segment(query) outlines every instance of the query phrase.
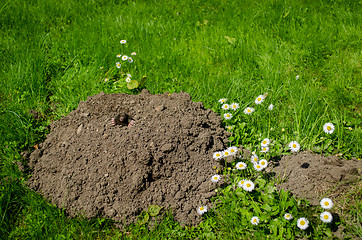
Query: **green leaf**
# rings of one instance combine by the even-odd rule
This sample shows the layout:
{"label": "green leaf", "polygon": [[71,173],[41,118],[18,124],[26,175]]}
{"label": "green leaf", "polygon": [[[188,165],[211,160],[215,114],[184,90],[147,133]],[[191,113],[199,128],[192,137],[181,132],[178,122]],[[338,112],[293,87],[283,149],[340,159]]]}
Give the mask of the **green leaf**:
{"label": "green leaf", "polygon": [[236,41],[236,39],[234,38],[228,37],[230,36],[225,36],[225,37],[230,44],[234,45]]}
{"label": "green leaf", "polygon": [[268,212],[269,212],[273,209],[269,206],[271,205],[265,204],[260,207]]}
{"label": "green leaf", "polygon": [[274,183],[269,183],[269,185],[268,183],[266,187],[267,193],[271,193],[270,194],[274,192],[276,189],[275,185],[274,187],[273,184]]}
{"label": "green leaf", "polygon": [[130,89],[134,89],[138,87],[139,86],[139,82],[135,80],[131,80],[131,81],[127,83],[127,88]]}
{"label": "green leaf", "polygon": [[142,212],[138,217],[138,223],[142,225],[143,224],[147,223],[149,219],[149,215],[148,212],[144,211],[142,211]]}
{"label": "green leaf", "polygon": [[325,150],[331,145],[332,141],[331,139],[327,139],[329,140],[325,140],[327,141],[325,142],[323,150]]}
{"label": "green leaf", "polygon": [[155,205],[150,205],[148,208],[148,212],[151,217],[157,216],[162,208],[161,206]]}

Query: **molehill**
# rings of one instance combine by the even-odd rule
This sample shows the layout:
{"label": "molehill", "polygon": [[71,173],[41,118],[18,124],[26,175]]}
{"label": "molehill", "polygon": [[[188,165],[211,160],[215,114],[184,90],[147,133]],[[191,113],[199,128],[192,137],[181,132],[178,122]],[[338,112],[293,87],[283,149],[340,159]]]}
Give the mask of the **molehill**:
{"label": "molehill", "polygon": [[212,158],[213,152],[225,149],[229,134],[222,126],[222,118],[211,110],[205,110],[201,102],[192,102],[189,94],[183,92],[170,94],[151,95],[146,89],[138,95],[113,94],[100,93],[79,104],[78,108],[59,120],[51,124],[51,131],[44,142],[30,156],[29,164],[32,170],[32,176],[28,182],[29,186],[43,195],[53,203],[62,208],[72,217],[80,213],[87,217],[105,217],[127,224],[135,221],[137,216],[151,205],[157,205],[172,211],[176,221],[191,225],[197,225],[201,219],[196,210],[199,206],[209,204],[210,198],[215,195],[216,184],[211,182],[211,176],[215,174],[215,166],[219,167],[219,162]]}

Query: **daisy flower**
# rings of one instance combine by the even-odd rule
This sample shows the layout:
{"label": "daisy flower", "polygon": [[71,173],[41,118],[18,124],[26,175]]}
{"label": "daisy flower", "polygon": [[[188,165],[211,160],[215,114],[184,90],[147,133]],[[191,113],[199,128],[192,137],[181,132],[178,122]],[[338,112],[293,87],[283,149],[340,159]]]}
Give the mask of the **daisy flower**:
{"label": "daisy flower", "polygon": [[255,185],[252,181],[248,180],[244,182],[243,187],[244,190],[250,192],[254,190]]}
{"label": "daisy flower", "polygon": [[201,215],[207,212],[207,206],[201,206],[197,209],[197,213]]}
{"label": "daisy flower", "polygon": [[234,127],[235,126],[226,126],[227,130],[232,130]]}
{"label": "daisy flower", "polygon": [[130,63],[134,62],[133,61],[133,60],[130,56],[128,59],[129,64]]}
{"label": "daisy flower", "polygon": [[238,187],[240,188],[243,188],[244,184],[247,180],[243,179],[244,180],[240,180],[238,183]]}
{"label": "daisy flower", "polygon": [[231,147],[228,148],[228,149],[230,153],[230,155],[236,155],[237,151],[238,151],[237,147],[233,146]]}
{"label": "daisy flower", "polygon": [[219,103],[224,103],[228,100],[225,98],[218,100]]}
{"label": "daisy flower", "polygon": [[244,109],[244,113],[250,115],[254,110],[254,108],[246,107],[248,108]]}
{"label": "daisy flower", "polygon": [[299,218],[297,222],[298,229],[299,227],[301,230],[305,230],[309,227],[309,223],[308,219],[304,218]]}
{"label": "daisy flower", "polygon": [[230,149],[227,149],[223,151],[222,154],[225,158],[226,157],[231,156],[231,154],[229,150]]}
{"label": "daisy flower", "polygon": [[242,170],[247,168],[247,164],[243,162],[238,162],[235,167],[236,167],[236,169]]}
{"label": "daisy flower", "polygon": [[324,123],[323,130],[326,134],[332,134],[334,132],[335,128],[333,124],[331,123],[326,123],[325,125]]}
{"label": "daisy flower", "polygon": [[261,143],[261,145],[262,147],[267,146],[269,146],[270,142],[271,141],[267,138],[265,138]]}
{"label": "daisy flower", "polygon": [[118,62],[117,61],[116,66],[117,68],[121,68],[121,64]]}
{"label": "daisy flower", "polygon": [[261,159],[259,163],[262,167],[262,168],[266,168],[268,164],[267,160],[265,159]]}
{"label": "daisy flower", "polygon": [[126,42],[126,40],[121,40],[120,42],[121,44],[125,44]]}
{"label": "daisy flower", "polygon": [[258,163],[258,159],[259,160],[257,155],[255,154],[254,153],[251,157],[251,162],[254,164]]}
{"label": "daisy flower", "polygon": [[289,220],[293,219],[293,216],[289,213],[285,213],[284,218],[289,221]]}
{"label": "daisy flower", "polygon": [[218,151],[219,152],[214,152],[213,157],[215,160],[221,159],[223,156],[222,152]]}
{"label": "daisy flower", "polygon": [[291,151],[292,152],[298,152],[300,149],[300,144],[296,141],[292,141],[289,143],[289,147]]}
{"label": "daisy flower", "polygon": [[121,54],[116,55],[117,58],[120,58],[121,56]]}
{"label": "daisy flower", "polygon": [[256,164],[253,165],[255,170],[258,171],[260,171],[264,168],[259,164],[260,163]]}
{"label": "daisy flower", "polygon": [[127,77],[126,80],[127,83],[131,82],[131,78]]}
{"label": "daisy flower", "polygon": [[258,217],[255,216],[251,218],[251,223],[254,225],[258,225],[259,221],[260,221]]}
{"label": "daisy flower", "polygon": [[273,104],[270,104],[268,108],[269,111],[273,110],[274,106]]}
{"label": "daisy flower", "polygon": [[215,175],[211,177],[211,181],[215,183],[219,181],[220,179],[220,175]]}
{"label": "daisy flower", "polygon": [[327,198],[323,198],[320,202],[321,207],[324,209],[331,209],[333,207],[333,203],[331,199]]}
{"label": "daisy flower", "polygon": [[105,78],[104,81],[107,82],[110,80],[107,78]]}
{"label": "daisy flower", "polygon": [[229,109],[229,105],[227,104],[223,104],[222,107],[222,109],[226,110]]}
{"label": "daisy flower", "polygon": [[262,154],[263,153],[267,153],[269,151],[269,147],[265,146],[262,146],[261,149]]}
{"label": "daisy flower", "polygon": [[124,61],[128,59],[128,56],[124,55],[123,57],[122,55],[122,60]]}
{"label": "daisy flower", "polygon": [[321,222],[322,221],[325,223],[329,223],[333,221],[333,217],[331,213],[326,211],[327,212],[322,212],[320,215]]}
{"label": "daisy flower", "polygon": [[300,78],[298,74],[296,77],[296,81],[297,80]]}
{"label": "daisy flower", "polygon": [[228,113],[225,113],[224,116],[225,119],[228,120],[232,118],[232,114]]}
{"label": "daisy flower", "polygon": [[256,99],[255,102],[255,104],[260,104],[264,101],[265,97],[263,95],[259,95]]}
{"label": "daisy flower", "polygon": [[136,55],[136,52],[132,52],[131,55],[134,56]]}
{"label": "daisy flower", "polygon": [[230,103],[230,108],[234,110],[234,111],[238,109],[239,108],[239,104],[237,103],[232,103],[231,105]]}

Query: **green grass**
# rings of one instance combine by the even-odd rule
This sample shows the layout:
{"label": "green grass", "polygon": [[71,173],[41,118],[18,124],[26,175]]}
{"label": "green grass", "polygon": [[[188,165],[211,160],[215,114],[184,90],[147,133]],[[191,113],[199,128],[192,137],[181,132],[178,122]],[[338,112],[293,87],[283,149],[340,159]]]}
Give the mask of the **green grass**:
{"label": "green grass", "polygon": [[[62,211],[50,205],[39,196],[23,187],[28,176],[20,173],[12,162],[22,159],[18,152],[31,149],[46,137],[48,124],[75,109],[80,101],[101,91],[108,93],[121,92],[137,94],[141,88],[147,88],[152,94],[184,91],[190,93],[194,101],[202,101],[206,107],[222,113],[218,100],[225,97],[240,104],[240,113],[224,124],[234,124],[233,145],[243,145],[254,151],[264,137],[274,140],[274,149],[267,157],[273,157],[286,152],[286,145],[293,140],[298,141],[303,148],[327,154],[341,154],[345,158],[361,158],[361,19],[361,3],[357,1],[251,1],[195,1],[191,4],[187,1],[100,1],[58,1],[50,0],[26,1],[0,1],[0,139],[1,152],[0,235],[23,239],[46,238],[58,239],[77,238],[153,238],[157,237],[186,238],[228,238],[251,237],[250,233],[276,238],[289,233],[294,237],[311,236],[324,239],[330,232],[328,227],[318,223],[317,209],[307,207],[308,203],[295,200],[290,208],[299,216],[312,215],[313,227],[306,233],[284,223],[265,218],[258,228],[252,228],[245,218],[240,217],[241,206],[237,196],[242,193],[220,189],[222,193],[216,201],[223,201],[204,218],[204,222],[197,228],[183,228],[169,216],[151,231],[143,225],[132,225],[122,232],[112,227],[110,222],[105,220],[67,219]],[[138,89],[128,90],[122,75],[116,68],[117,54],[129,54],[133,51],[137,53],[132,64],[126,65],[134,80],[147,76],[147,81]],[[280,193],[271,191],[271,203],[259,198],[258,192],[249,196],[257,205],[244,204],[249,212],[267,203],[279,209],[278,216],[284,211],[275,201],[279,201]],[[241,113],[246,106],[254,106],[255,97],[267,92],[269,97],[250,117]],[[361,237],[361,225],[351,226],[343,218],[339,224],[345,225],[349,235]],[[330,121],[337,127],[332,135],[323,134],[322,125]],[[349,216],[360,219],[361,202],[359,198]],[[29,113],[32,109],[40,113],[40,119],[34,120]],[[260,192],[272,181],[264,176],[267,185],[258,184]],[[271,222],[280,230],[275,237]],[[272,102],[275,106],[272,112],[265,110]],[[123,39],[128,41],[124,46],[118,42]],[[241,177],[256,178],[252,173]]]}

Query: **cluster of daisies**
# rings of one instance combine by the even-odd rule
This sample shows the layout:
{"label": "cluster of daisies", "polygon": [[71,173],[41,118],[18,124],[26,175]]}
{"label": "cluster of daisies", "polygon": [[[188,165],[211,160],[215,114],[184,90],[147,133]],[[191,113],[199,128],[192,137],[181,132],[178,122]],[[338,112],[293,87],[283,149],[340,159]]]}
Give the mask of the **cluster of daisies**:
{"label": "cluster of daisies", "polygon": [[[238,156],[238,147],[233,146],[221,151],[213,152],[213,159],[218,160],[232,156],[234,156],[241,157],[240,153]],[[250,160],[253,165],[253,168],[257,171],[261,171],[267,167],[268,163],[266,159],[259,159],[255,152],[253,152]],[[237,184],[239,188],[243,188],[245,191],[252,192],[256,186],[250,179],[242,179]],[[237,111],[240,107],[238,103],[227,104],[227,99],[223,98],[218,101],[222,104],[222,109],[226,111],[230,110]],[[297,227],[305,231],[309,226],[309,222],[307,218],[303,217],[297,220]],[[269,152],[270,139],[266,138],[260,142],[261,153],[265,153]],[[330,212],[325,211],[320,214],[321,221],[328,223],[332,222],[333,218]],[[288,145],[290,151],[294,153],[298,152],[300,149],[300,144],[296,141],[291,141]],[[320,203],[323,209],[330,209],[333,205],[332,201],[328,198],[323,198]],[[335,129],[334,125],[331,123],[326,123],[323,127],[323,131],[327,134],[333,133]],[[248,166],[245,162],[241,161],[235,164],[235,170],[245,170]],[[208,210],[207,206],[199,206],[196,212],[201,215],[207,212]],[[260,104],[264,101],[268,94],[258,96],[255,100],[255,104]],[[252,225],[258,225],[260,221],[257,216],[253,216],[250,221]],[[222,177],[217,174],[211,177],[212,183],[217,183]],[[249,115],[254,112],[255,109],[251,107],[244,108],[244,113]],[[225,120],[231,119],[234,115],[230,112],[225,112],[223,116]],[[292,213],[285,213],[284,218],[289,221],[293,219]],[[273,111],[274,105],[270,103],[268,110]],[[232,130],[234,126],[226,126],[227,130]]]}
{"label": "cluster of daisies", "polygon": [[[117,54],[116,56],[117,58],[121,58],[122,61],[128,61],[129,63],[133,63],[133,58],[128,56],[128,55]],[[131,82],[131,76],[132,78],[131,74],[128,73],[126,78],[126,82],[128,83]],[[116,62],[116,66],[117,68],[121,68],[122,65],[121,62]],[[124,40],[121,40],[120,43],[124,45],[128,41]],[[134,56],[138,55],[135,53],[137,52],[133,52],[129,55]],[[103,80],[106,82],[110,80],[107,78]]]}
{"label": "cluster of daisies", "polygon": [[[320,220],[325,223],[330,223],[333,221],[333,217],[331,213],[327,211],[325,211],[320,214]],[[297,227],[301,229],[302,230],[306,230],[309,226],[309,221],[307,218],[303,217],[297,220]],[[324,209],[330,209],[333,207],[333,203],[331,199],[327,198],[323,198],[320,202],[321,207]],[[293,219],[293,217],[290,213],[286,213],[284,216],[285,219],[288,220],[288,221]]]}
{"label": "cluster of daisies", "polygon": [[[320,220],[325,223],[330,223],[333,221],[333,217],[331,213],[327,211],[320,213]],[[297,220],[297,227],[301,229],[302,230],[306,230],[309,226],[309,221],[307,218],[303,217]],[[321,207],[324,209],[331,209],[333,205],[333,203],[331,199],[327,198],[323,198],[320,202]],[[250,221],[252,225],[258,225],[260,221],[260,220],[257,216],[253,216]],[[283,218],[289,221],[293,219],[293,218],[292,214],[288,213],[285,213]]]}

